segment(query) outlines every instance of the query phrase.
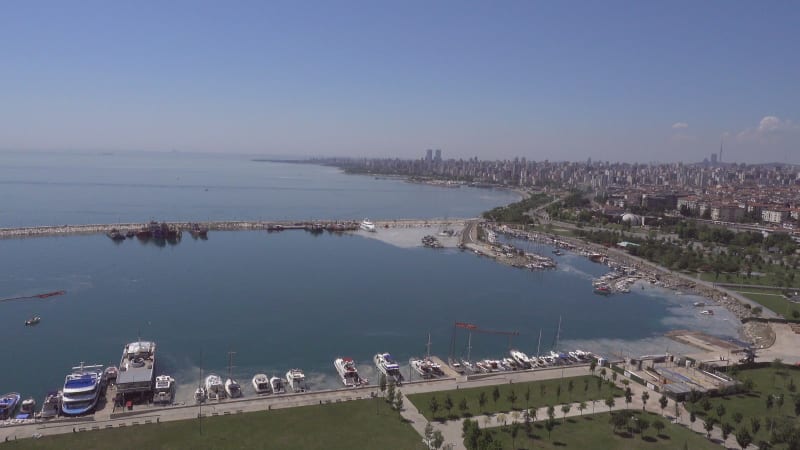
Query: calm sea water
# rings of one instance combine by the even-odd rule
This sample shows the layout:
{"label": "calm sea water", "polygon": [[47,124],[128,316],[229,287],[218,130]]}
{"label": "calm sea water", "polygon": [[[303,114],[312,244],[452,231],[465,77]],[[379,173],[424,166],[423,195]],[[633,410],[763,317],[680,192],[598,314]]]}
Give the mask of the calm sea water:
{"label": "calm sea water", "polygon": [[[390,351],[401,361],[423,353],[430,332],[433,354],[448,356],[455,320],[472,322],[488,329],[520,331],[513,345],[535,354],[541,330],[541,350],[551,350],[560,317],[562,347],[580,347],[601,352],[662,352],[679,346],[659,336],[675,328],[700,328],[721,336],[735,336],[738,322],[721,308],[713,318],[698,315],[692,298],[649,287],[624,295],[601,297],[592,294],[590,280],[608,269],[571,254],[560,257],[558,270],[538,273],[516,270],[458,250],[403,249],[356,235],[292,233],[232,232],[211,233],[207,242],[186,237],[178,244],[161,247],[130,239],[118,244],[101,235],[0,241],[0,298],[63,289],[67,295],[46,299],[0,303],[0,338],[7,369],[0,371],[0,392],[15,391],[41,399],[46,391],[60,386],[68,369],[79,362],[117,364],[123,345],[140,336],[157,341],[160,371],[177,376],[185,394],[198,379],[201,362],[207,372],[226,373],[227,351],[236,351],[234,374],[247,384],[255,372],[282,374],[292,367],[304,368],[316,387],[337,386],[332,361],[337,356],[354,356],[367,376],[375,377],[370,358],[378,351]],[[290,197],[308,202],[309,217],[391,217],[392,205],[404,208],[393,217],[435,217],[439,201],[447,205],[449,216],[476,214],[475,206],[508,199],[508,193],[461,189],[443,189],[364,177],[348,177],[326,167],[259,164],[259,172],[300,174],[296,189],[234,189],[209,174],[209,193],[220,188],[243,213],[255,218],[260,208],[246,203],[268,195],[269,217],[292,216]],[[63,188],[91,195],[116,207],[123,220],[141,220],[148,202],[138,194],[160,192],[152,201],[154,209],[164,208],[158,218],[193,219],[207,206],[217,203],[216,218],[228,218],[223,193],[210,202],[202,188],[189,195],[185,187],[156,187],[153,180],[126,188],[117,179],[107,188],[98,184],[88,168],[79,169],[92,182],[79,182],[76,175],[61,177],[74,181],[58,182],[56,168],[48,168],[54,178],[51,183],[3,185],[53,193]],[[82,216],[46,197],[30,197],[61,212],[47,222],[33,210],[18,219],[19,224],[104,221],[101,213]],[[509,344],[504,336],[477,334],[472,337],[472,359],[503,354]],[[320,183],[316,175],[344,188],[333,196],[321,187],[310,194],[303,188],[308,183]],[[35,313],[44,319],[38,327],[24,327],[23,321]],[[457,354],[465,351],[466,337],[462,332],[455,345]],[[197,205],[175,201],[183,196],[200,198]],[[7,206],[21,214],[21,196]],[[548,246],[532,246],[528,250],[550,254]],[[171,201],[180,204],[170,216],[166,210]],[[252,170],[245,160],[234,164]],[[61,201],[71,203],[73,196],[63,196]],[[338,208],[325,203],[336,198]],[[231,186],[246,184],[243,177]],[[409,198],[419,198],[417,203],[408,205]],[[207,166],[201,172],[215,174]]]}

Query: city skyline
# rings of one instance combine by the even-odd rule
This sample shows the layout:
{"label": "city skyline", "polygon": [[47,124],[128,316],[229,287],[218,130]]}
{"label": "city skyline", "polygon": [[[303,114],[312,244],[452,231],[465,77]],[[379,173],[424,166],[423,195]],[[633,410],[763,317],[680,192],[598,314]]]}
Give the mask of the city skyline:
{"label": "city skyline", "polygon": [[125,5],[86,1],[68,5],[54,2],[4,4],[0,22],[0,37],[11,44],[0,50],[5,66],[0,82],[5,94],[0,109],[0,150],[171,151],[265,154],[292,156],[348,156],[418,158],[427,148],[442,149],[445,158],[560,160],[576,161],[699,162],[724,146],[724,162],[800,164],[800,63],[792,54],[800,8],[791,2],[761,5],[733,2],[720,7],[686,2],[671,4],[507,3],[503,5],[411,2],[401,5],[367,3],[282,5],[243,1],[228,5],[200,2],[141,3]]}

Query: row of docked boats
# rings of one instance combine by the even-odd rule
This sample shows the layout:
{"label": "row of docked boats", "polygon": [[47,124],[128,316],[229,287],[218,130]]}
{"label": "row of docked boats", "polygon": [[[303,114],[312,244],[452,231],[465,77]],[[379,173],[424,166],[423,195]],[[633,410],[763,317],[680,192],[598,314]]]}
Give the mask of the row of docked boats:
{"label": "row of docked boats", "polygon": [[454,370],[460,373],[490,373],[507,371],[526,370],[591,362],[596,357],[591,352],[579,350],[564,352],[559,352],[551,351],[547,354],[539,356],[530,356],[518,349],[512,349],[507,357],[496,359],[486,359],[474,362],[468,360],[452,361],[450,363]]}
{"label": "row of docked boats", "polygon": [[[295,393],[307,392],[308,388],[304,372],[300,369],[289,369],[283,378],[275,376],[269,377],[263,373],[256,374],[251,381],[253,389],[257,395],[284,394],[288,390]],[[218,375],[213,373],[208,375],[195,391],[195,402],[200,403],[207,401],[218,401],[227,398],[238,398],[244,395],[241,384],[229,374],[225,381]]]}

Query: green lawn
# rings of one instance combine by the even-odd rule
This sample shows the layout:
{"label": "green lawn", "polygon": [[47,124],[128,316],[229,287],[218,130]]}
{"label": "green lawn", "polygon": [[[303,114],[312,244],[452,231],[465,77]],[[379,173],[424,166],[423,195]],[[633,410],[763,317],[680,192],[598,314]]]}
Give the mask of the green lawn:
{"label": "green lawn", "polygon": [[[757,286],[761,285],[768,286],[781,286],[786,280],[777,278],[773,272],[767,272],[760,276],[752,275],[748,278],[746,274],[724,273],[720,273],[718,278],[714,272],[704,272],[699,274],[700,278],[706,281],[722,283],[731,283]],[[800,287],[800,277],[796,277],[795,279],[789,282],[789,286],[796,287]]]}
{"label": "green lawn", "polygon": [[[719,417],[715,409],[720,405],[724,405],[725,411],[721,422],[728,422],[737,429],[746,424],[750,432],[750,417],[760,417],[761,426],[758,432],[754,437],[754,443],[763,440],[769,440],[769,433],[765,422],[767,418],[781,419],[786,418],[798,425],[800,421],[795,413],[794,399],[800,386],[800,369],[790,366],[785,366],[778,371],[772,367],[742,370],[735,376],[740,382],[750,378],[755,384],[753,391],[747,394],[740,394],[710,399],[711,408],[706,412],[702,407],[702,402],[697,402],[693,407],[687,402],[687,408],[692,409],[696,412],[698,419],[694,425],[695,429],[700,429],[702,420],[707,416],[714,417],[719,422]],[[783,396],[784,400],[783,406],[779,408],[776,400],[771,408],[767,410],[767,399],[769,395],[776,396]],[[738,411],[744,418],[739,426],[734,422],[733,416]],[[798,387],[793,393],[790,388],[790,379]]]}
{"label": "green lawn", "polygon": [[746,297],[783,316],[790,319],[795,318],[793,311],[797,311],[798,317],[800,319],[800,305],[786,300],[786,298],[779,294],[759,293],[751,291],[737,290],[740,293]]}
{"label": "green lawn", "polygon": [[[642,449],[664,450],[679,449],[686,447],[693,450],[704,449],[721,449],[719,445],[708,440],[703,436],[679,425],[675,425],[657,415],[632,411],[628,411],[638,418],[644,415],[651,424],[658,419],[666,426],[659,434],[652,426],[645,431],[643,439],[641,434],[633,434],[621,429],[615,433],[609,421],[611,416],[607,413],[568,419],[565,424],[560,420],[556,420],[556,424],[549,436],[543,422],[534,422],[530,435],[522,426],[513,444],[518,449],[617,449],[621,450]],[[512,449],[512,433],[499,427],[492,429],[494,440],[501,442],[503,449]]]}
{"label": "green lawn", "polygon": [[[409,399],[428,420],[444,419],[452,415],[467,417],[482,414],[512,411],[512,404],[509,398],[512,391],[516,394],[516,400],[513,405],[513,409],[523,409],[527,407],[537,407],[583,401],[589,402],[588,411],[592,411],[590,400],[595,399],[601,402],[611,395],[620,397],[624,392],[608,383],[602,383],[599,391],[597,381],[602,379],[596,376],[587,375],[578,377],[519,383],[410,395]],[[431,409],[431,400],[434,396],[440,406],[435,416]],[[453,406],[449,413],[445,407],[447,395],[451,398]],[[478,399],[482,391],[486,394],[486,401],[482,408]],[[492,394],[497,387],[500,397],[495,401]],[[460,404],[466,398],[467,410],[461,410]],[[526,403],[525,394],[530,389],[530,401]],[[569,387],[570,381],[573,386],[571,393]],[[557,393],[561,385],[561,394]]]}
{"label": "green lawn", "polygon": [[375,400],[360,400],[340,403],[207,418],[203,418],[203,435],[199,434],[199,420],[190,420],[86,432],[47,437],[36,440],[28,439],[3,444],[3,449],[112,449],[116,450],[135,449],[332,449],[351,450],[355,448],[423,449],[420,436],[394,412],[383,404],[379,415],[376,415]]}

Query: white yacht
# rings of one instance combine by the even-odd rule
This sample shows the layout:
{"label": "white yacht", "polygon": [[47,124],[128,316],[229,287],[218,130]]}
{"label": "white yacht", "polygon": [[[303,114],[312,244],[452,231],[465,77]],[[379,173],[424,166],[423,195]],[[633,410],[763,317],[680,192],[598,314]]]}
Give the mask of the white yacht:
{"label": "white yacht", "polygon": [[359,375],[353,359],[348,357],[342,358],[341,357],[334,360],[334,365],[340,376],[341,380],[346,387],[356,387],[367,383],[367,379],[362,379]]}
{"label": "white yacht", "polygon": [[532,362],[529,356],[523,352],[519,350],[514,349],[510,351],[510,355],[522,368],[527,369],[532,367]]}
{"label": "white yacht", "polygon": [[232,378],[226,379],[224,387],[226,392],[230,398],[237,398],[242,396],[241,386],[236,379]]}
{"label": "white yacht", "polygon": [[376,228],[375,224],[368,219],[364,219],[361,223],[360,225],[360,229],[366,231],[371,232],[375,232]]}
{"label": "white yacht", "polygon": [[202,403],[206,400],[207,396],[207,391],[205,387],[201,385],[199,385],[195,391],[195,400],[197,404]]}
{"label": "white yacht", "polygon": [[103,366],[99,365],[86,366],[82,364],[77,367],[73,367],[73,372],[66,376],[62,394],[61,410],[64,415],[80,415],[92,412],[97,403],[104,385],[102,381]]}
{"label": "white yacht", "polygon": [[254,389],[257,394],[269,394],[271,391],[270,383],[268,378],[266,374],[260,373],[254,376],[252,380],[252,384]]}
{"label": "white yacht", "polygon": [[387,380],[396,384],[402,383],[403,377],[400,371],[400,367],[396,360],[388,353],[379,353],[374,356],[374,362],[379,371],[386,376]]}
{"label": "white yacht", "polygon": [[175,379],[167,375],[161,375],[156,377],[155,382],[155,388],[154,392],[153,403],[158,404],[163,404],[167,405],[172,404],[175,392]]}
{"label": "white yacht", "polygon": [[205,380],[205,389],[209,400],[218,400],[226,397],[225,387],[220,376],[215,374],[209,374]]}
{"label": "white yacht", "polygon": [[299,369],[292,369],[286,372],[286,377],[287,383],[289,387],[292,391],[297,393],[304,392],[308,389],[303,371]]}
{"label": "white yacht", "polygon": [[439,377],[445,374],[444,373],[440,365],[427,358],[411,358],[409,361],[410,367],[422,377],[426,379]]}
{"label": "white yacht", "polygon": [[46,397],[43,403],[39,418],[44,419],[55,417],[59,414],[61,401],[61,392],[49,392]]}
{"label": "white yacht", "polygon": [[269,379],[270,384],[273,394],[281,394],[286,392],[283,380],[279,377],[274,376]]}

